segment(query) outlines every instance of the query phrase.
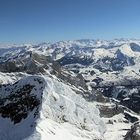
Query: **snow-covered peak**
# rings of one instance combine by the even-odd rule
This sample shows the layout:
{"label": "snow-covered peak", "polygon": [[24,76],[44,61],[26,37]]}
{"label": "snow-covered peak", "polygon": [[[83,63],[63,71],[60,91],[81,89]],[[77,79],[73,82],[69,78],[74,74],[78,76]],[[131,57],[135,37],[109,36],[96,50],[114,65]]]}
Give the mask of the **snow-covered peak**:
{"label": "snow-covered peak", "polygon": [[[63,41],[52,43],[43,43],[35,45],[26,45],[4,48],[0,48],[0,125],[0,137],[4,140],[25,140],[23,139],[30,140],[62,140],[66,139],[71,140],[91,140],[95,139],[106,140],[106,139],[123,140],[123,136],[128,132],[126,128],[130,128],[131,124],[139,119],[138,114],[134,114],[134,112],[139,113],[140,110],[139,105],[140,101],[138,95],[140,91],[139,85],[140,71],[140,40],[130,40],[122,39],[109,41],[103,40],[93,40],[87,39],[85,40]],[[110,137],[112,133],[114,137]]]}
{"label": "snow-covered peak", "polygon": [[133,50],[131,48],[130,44],[125,44],[121,45],[119,49],[123,54],[127,56],[134,57],[135,56]]}
{"label": "snow-covered peak", "polygon": [[[6,140],[10,140],[12,139],[17,140],[21,139],[32,140],[44,140],[49,137],[56,140],[58,135],[62,138],[67,136],[71,139],[73,138],[78,140],[97,139],[102,139],[105,131],[105,126],[103,122],[99,116],[99,111],[96,107],[94,103],[90,103],[83,99],[81,95],[76,94],[71,88],[71,87],[60,82],[54,79],[50,78],[46,76],[27,76],[20,80],[15,83],[10,85],[6,84],[0,87],[1,96],[0,113],[1,113],[0,120],[1,125],[0,126],[0,133],[1,139]],[[61,133],[65,131],[67,133]]]}
{"label": "snow-covered peak", "polygon": [[[115,51],[115,48],[119,48],[122,52],[130,56],[130,55],[134,55],[134,52],[139,52],[138,50],[140,42],[139,40],[114,40],[110,41],[102,40],[92,40],[88,39],[86,40],[82,40],[66,41],[62,41],[54,43],[43,43],[36,45],[32,45],[30,44],[26,45],[22,45],[18,47],[17,46],[15,47],[12,46],[7,48],[0,48],[0,53],[1,57],[7,56],[10,57],[16,57],[26,51],[31,51],[42,54],[50,56],[52,56],[53,59],[59,59],[67,55],[77,55],[81,54],[87,56],[92,56],[92,55],[94,52],[94,50],[100,52],[100,50],[97,50],[102,48],[104,51],[104,49],[108,50],[108,55],[114,51]],[[105,54],[101,53],[100,56]],[[97,56],[99,54],[98,52]],[[107,51],[106,54],[107,56]],[[102,53],[102,50],[101,51]]]}

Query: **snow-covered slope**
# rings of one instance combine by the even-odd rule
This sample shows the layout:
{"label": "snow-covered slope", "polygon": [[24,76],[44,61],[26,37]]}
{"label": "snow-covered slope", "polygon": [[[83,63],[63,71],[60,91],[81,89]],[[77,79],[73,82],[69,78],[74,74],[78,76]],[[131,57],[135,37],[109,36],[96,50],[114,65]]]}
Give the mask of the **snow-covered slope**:
{"label": "snow-covered slope", "polygon": [[[100,118],[99,115],[99,111],[96,107],[94,103],[89,103],[79,95],[78,95],[68,86],[62,83],[57,81],[50,78],[45,78],[46,84],[47,84],[43,94],[43,99],[41,115],[41,121],[39,124],[41,133],[43,133],[43,139],[47,138],[49,134],[44,133],[46,130],[46,128],[43,129],[40,125],[44,123],[47,125],[47,123],[50,119],[58,123],[62,124],[61,129],[65,129],[65,131],[69,131],[68,135],[70,135],[75,139],[87,139],[88,136],[88,139],[99,139],[103,138],[103,134],[105,131],[105,126],[103,122]],[[67,138],[67,132],[64,136],[62,131],[60,135],[57,131],[53,132],[57,134],[56,135],[52,134],[51,135],[50,137],[55,138],[60,137],[60,139],[65,139],[62,137],[66,136]],[[70,129],[75,129],[75,132],[74,132]],[[82,130],[83,131],[85,132],[83,134]],[[63,130],[58,130],[61,131]],[[68,138],[71,139],[73,138]]]}
{"label": "snow-covered slope", "polygon": [[21,139],[34,140],[38,139],[43,140],[50,138],[51,139],[59,139],[57,138],[63,139],[67,137],[71,137],[68,139],[91,139],[95,138],[99,139],[103,138],[103,134],[105,131],[105,127],[104,122],[100,119],[99,115],[99,111],[96,107],[94,103],[89,103],[79,95],[78,95],[68,86],[54,79],[49,78],[46,76],[38,77],[40,76],[28,76],[22,79],[15,83],[10,86],[9,84],[1,86],[0,90],[1,94],[1,99],[0,112],[1,116],[0,121],[0,138],[6,140],[13,140],[11,139],[17,140]]}
{"label": "snow-covered slope", "polygon": [[0,48],[0,140],[49,140],[112,140],[124,140],[126,134],[131,127],[132,124],[140,119],[139,114],[140,109],[139,105],[140,101],[140,63],[140,40],[130,40],[118,39],[110,41],[100,40],[86,40],[62,41],[55,43],[44,43],[36,45],[24,45],[5,48]]}

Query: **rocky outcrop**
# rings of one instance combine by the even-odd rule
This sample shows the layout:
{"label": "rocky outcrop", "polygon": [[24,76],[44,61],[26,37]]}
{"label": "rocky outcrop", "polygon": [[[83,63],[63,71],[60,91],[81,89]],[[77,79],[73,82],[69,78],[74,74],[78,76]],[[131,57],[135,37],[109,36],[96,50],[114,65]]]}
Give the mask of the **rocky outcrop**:
{"label": "rocky outcrop", "polygon": [[133,79],[130,81],[126,81],[126,83],[124,83],[120,81],[119,85],[105,86],[101,87],[97,87],[96,89],[101,92],[104,96],[112,98],[114,98],[120,101],[120,104],[127,107],[137,113],[139,113],[140,111],[140,105],[139,107],[140,101],[140,92],[139,79],[137,80],[135,80],[135,78],[133,83]]}
{"label": "rocky outcrop", "polygon": [[98,105],[98,109],[99,107],[101,117],[109,118],[114,116],[115,115],[122,113],[124,113],[124,109],[120,106],[112,105],[114,106],[110,106],[106,105],[108,106],[104,105]]}
{"label": "rocky outcrop", "polygon": [[44,69],[48,69],[48,64],[53,61],[49,58],[49,57],[35,53],[29,52],[25,54],[26,55],[21,56],[18,58],[14,60],[12,59],[11,61],[9,58],[9,60],[5,62],[0,64],[0,71],[3,72],[25,72],[31,74],[44,73]]}
{"label": "rocky outcrop", "polygon": [[[41,100],[43,89],[43,83],[42,79],[36,77],[34,78],[31,77],[31,81],[35,81],[33,82],[37,84],[33,84],[29,82],[25,83],[21,85],[22,81],[22,80],[19,81],[13,84],[4,85],[0,86],[0,93],[1,91],[0,100],[0,113],[1,117],[6,118],[10,118],[13,123],[14,121],[14,124],[19,123],[23,120],[21,119],[26,119],[30,113],[30,112],[34,112],[34,116],[35,118],[38,114],[39,116],[39,108],[41,104]],[[39,90],[37,86],[38,83],[40,88]]]}
{"label": "rocky outcrop", "polygon": [[134,123],[131,127],[131,128],[127,133],[124,138],[124,140],[140,140],[140,122],[138,122]]}

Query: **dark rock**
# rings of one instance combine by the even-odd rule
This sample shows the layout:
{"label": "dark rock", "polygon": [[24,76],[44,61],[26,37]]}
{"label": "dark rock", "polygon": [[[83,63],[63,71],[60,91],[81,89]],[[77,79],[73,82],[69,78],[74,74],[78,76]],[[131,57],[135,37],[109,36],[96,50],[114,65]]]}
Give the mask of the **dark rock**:
{"label": "dark rock", "polygon": [[131,126],[131,128],[127,133],[124,138],[124,140],[140,140],[140,123],[138,122],[137,122]]}
{"label": "dark rock", "polygon": [[125,117],[129,122],[133,123],[139,120],[139,119],[125,112],[124,113]]}
{"label": "dark rock", "polygon": [[58,61],[60,64],[62,66],[70,64],[75,64],[76,63],[87,66],[87,65],[91,65],[89,64],[93,63],[93,59],[85,56],[86,57],[79,58],[81,57],[73,56],[68,57],[70,56],[66,56],[58,60]]}
{"label": "dark rock", "polygon": [[[19,87],[18,82],[17,82],[12,85],[6,85],[3,87],[4,86],[0,87],[6,90],[5,91],[5,92],[10,92],[10,94],[8,94],[2,98],[2,96],[1,95],[0,102],[0,115],[4,118],[10,118],[14,123],[15,124],[21,122],[22,119],[26,119],[29,113],[33,111],[34,109],[36,110],[34,116],[35,117],[36,117],[38,110],[39,107],[41,103],[41,100],[35,95],[32,93],[31,95],[32,90],[36,87],[35,86],[28,84],[22,85],[24,86],[20,86]],[[42,81],[38,78],[33,79],[37,81],[38,81],[39,84],[42,84]],[[7,91],[6,89],[9,88],[9,90]],[[41,97],[41,93],[39,93],[40,95]],[[3,93],[4,95],[6,94],[4,93]]]}

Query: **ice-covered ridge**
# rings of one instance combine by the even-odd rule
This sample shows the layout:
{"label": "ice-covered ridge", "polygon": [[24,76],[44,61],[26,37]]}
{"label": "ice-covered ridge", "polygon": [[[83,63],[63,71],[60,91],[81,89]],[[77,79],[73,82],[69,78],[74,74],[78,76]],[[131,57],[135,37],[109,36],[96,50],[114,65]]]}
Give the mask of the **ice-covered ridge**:
{"label": "ice-covered ridge", "polygon": [[[48,137],[55,140],[58,138],[56,137],[64,138],[69,135],[69,139],[82,140],[94,139],[95,138],[102,139],[105,131],[105,126],[99,115],[99,111],[94,103],[90,103],[85,100],[82,96],[77,94],[72,90],[70,86],[64,84],[64,83],[60,82],[55,79],[50,78],[46,76],[26,76],[26,77],[13,84],[6,84],[0,88],[1,96],[1,100],[4,100],[4,104],[0,106],[0,114],[1,112],[0,123],[1,123],[0,130],[1,138],[4,140],[10,140],[12,139],[17,140],[21,139],[32,140],[46,140]],[[23,109],[17,113],[20,114],[15,115],[11,112],[5,112],[11,105],[11,109],[14,108],[17,110]],[[35,106],[32,111],[32,101]],[[24,114],[23,118],[20,118],[22,113]],[[26,106],[28,111],[24,112]],[[31,103],[28,105],[28,98]],[[5,99],[7,100],[5,103]],[[2,111],[2,107],[4,110]],[[23,100],[26,99],[26,101]],[[26,129],[26,131],[23,130]]]}
{"label": "ice-covered ridge", "polygon": [[[98,138],[103,138],[103,134],[105,131],[105,126],[103,122],[101,120],[99,116],[99,112],[94,103],[89,103],[79,95],[78,95],[68,86],[64,84],[53,79],[44,77],[44,78],[46,82],[46,87],[43,94],[43,102],[41,112],[41,121],[40,123],[44,122],[45,120],[49,121],[45,118],[48,118],[58,123],[62,124],[62,126],[72,127],[73,128],[77,131],[85,130],[85,136],[79,136],[79,139],[84,139],[84,137],[86,138],[87,133],[89,138],[89,139]],[[55,137],[53,138],[57,137],[55,135],[51,138]],[[66,131],[69,131],[66,129],[65,127]],[[48,135],[47,133],[46,137],[47,139],[47,135]]]}

